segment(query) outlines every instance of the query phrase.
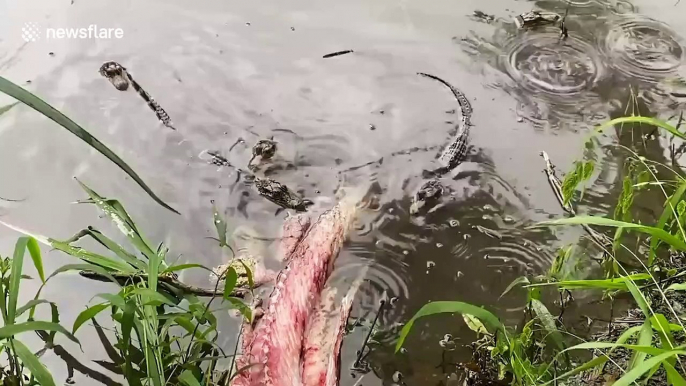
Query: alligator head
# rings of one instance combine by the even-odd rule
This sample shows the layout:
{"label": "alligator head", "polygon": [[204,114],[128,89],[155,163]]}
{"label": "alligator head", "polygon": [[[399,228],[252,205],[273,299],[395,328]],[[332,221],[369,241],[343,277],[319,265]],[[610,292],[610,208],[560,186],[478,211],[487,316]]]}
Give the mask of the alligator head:
{"label": "alligator head", "polygon": [[434,203],[438,200],[443,193],[444,189],[440,181],[433,179],[424,183],[414,195],[410,209],[410,215],[416,215],[424,207],[428,204],[430,205]]}
{"label": "alligator head", "polygon": [[105,77],[112,83],[114,87],[121,91],[127,90],[129,86],[129,82],[128,77],[126,73],[126,69],[118,63],[113,61],[105,62],[100,68],[99,71],[100,74]]}
{"label": "alligator head", "polygon": [[259,194],[275,204],[287,209],[293,209],[299,212],[303,212],[307,211],[307,205],[311,203],[311,201],[302,199],[301,197],[284,185],[272,179],[255,177],[254,182],[256,188]]}
{"label": "alligator head", "polygon": [[261,140],[256,143],[252,149],[253,158],[259,156],[263,159],[269,159],[273,157],[277,149],[276,142],[267,138],[266,140]]}

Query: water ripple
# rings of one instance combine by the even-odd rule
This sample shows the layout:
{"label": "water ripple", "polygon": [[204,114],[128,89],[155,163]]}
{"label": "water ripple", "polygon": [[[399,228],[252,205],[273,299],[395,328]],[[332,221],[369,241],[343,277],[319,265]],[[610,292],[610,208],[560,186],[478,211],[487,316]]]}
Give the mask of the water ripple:
{"label": "water ripple", "polygon": [[513,39],[505,49],[505,56],[506,62],[502,65],[511,78],[528,91],[532,93],[538,93],[542,97],[554,102],[575,99],[582,93],[593,88],[603,76],[605,71],[600,57],[591,45],[574,34],[562,42],[559,37],[559,29],[553,28],[539,29],[533,33],[526,33],[521,38]]}
{"label": "water ripple", "polygon": [[637,78],[647,81],[654,82],[675,71],[682,63],[684,56],[684,50],[683,39],[664,23],[643,16],[633,15],[629,17],[624,17],[617,20],[599,45],[608,59],[616,69],[628,76]]}

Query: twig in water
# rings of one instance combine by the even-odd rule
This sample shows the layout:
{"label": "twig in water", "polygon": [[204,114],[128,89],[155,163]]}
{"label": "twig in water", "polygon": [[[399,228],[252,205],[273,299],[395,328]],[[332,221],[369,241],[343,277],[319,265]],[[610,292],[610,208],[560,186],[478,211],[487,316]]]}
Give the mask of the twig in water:
{"label": "twig in water", "polygon": [[[216,289],[215,290],[197,287],[186,284],[168,275],[158,275],[158,281],[167,284],[180,290],[188,294],[192,294],[198,296],[209,297],[222,296],[224,291]],[[138,273],[130,274],[126,273],[110,272],[109,274],[117,280],[121,284],[129,283],[133,281],[140,282],[147,282],[149,276],[145,273]],[[110,279],[103,275],[92,271],[84,271],[79,272],[80,275],[86,278],[99,281],[110,282]],[[242,298],[250,291],[243,288],[235,288],[232,292],[230,296]]]}
{"label": "twig in water", "polygon": [[368,333],[364,341],[361,349],[357,353],[357,357],[354,363],[353,367],[358,367],[363,356],[365,348],[366,348],[373,332],[375,326],[386,302],[386,299],[381,299],[377,313],[375,317]]}
{"label": "twig in water", "polygon": [[[546,151],[541,151],[540,154],[546,162],[546,167],[545,172],[548,178],[548,181],[559,203],[564,211],[573,216],[576,216],[576,212],[572,206],[569,203],[565,204],[562,192],[562,185],[555,172],[555,167],[551,162]],[[609,254],[609,252],[612,248],[612,241],[609,237],[594,230],[587,224],[581,224],[582,228],[589,234],[591,238],[605,253]]]}
{"label": "twig in water", "polygon": [[568,4],[564,15],[560,23],[560,38],[563,40],[567,38],[568,38],[568,30],[565,24],[565,21],[569,11],[569,8],[570,4]]}
{"label": "twig in water", "polygon": [[25,199],[9,199],[2,197],[0,197],[0,200],[10,202],[21,202],[27,200]]}
{"label": "twig in water", "polygon": [[329,58],[337,56],[345,55],[346,54],[352,53],[355,51],[351,50],[342,50],[344,51],[339,51],[332,53],[324,55],[323,58]]}

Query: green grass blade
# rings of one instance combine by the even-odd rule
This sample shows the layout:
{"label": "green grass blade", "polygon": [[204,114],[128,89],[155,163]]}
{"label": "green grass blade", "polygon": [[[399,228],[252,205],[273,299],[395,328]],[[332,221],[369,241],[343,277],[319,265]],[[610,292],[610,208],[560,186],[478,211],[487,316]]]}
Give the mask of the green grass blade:
{"label": "green grass blade", "polygon": [[[552,380],[547,382],[541,386],[546,386],[552,384],[557,384],[556,382],[570,377],[585,371],[602,365],[609,360],[609,353],[606,355],[601,355],[559,376]],[[622,333],[615,343],[619,345],[624,344],[629,339],[640,332],[641,326],[634,326]],[[610,349],[610,353],[618,347],[615,346]],[[564,354],[558,352],[558,356]],[[548,365],[548,366],[552,366],[552,362]],[[566,351],[573,349],[571,348]]]}
{"label": "green grass blade", "polygon": [[[652,343],[652,338],[653,332],[650,323],[646,320],[642,326],[640,331],[638,340],[637,344],[643,346],[650,346]],[[627,366],[627,371],[635,368],[643,362],[647,356],[647,353],[638,351],[635,351],[632,356]]]}
{"label": "green grass blade", "polygon": [[643,123],[658,127],[667,131],[673,135],[679,138],[686,140],[686,136],[680,132],[673,126],[665,122],[658,119],[652,117],[634,116],[628,117],[621,117],[613,119],[607,122],[600,125],[594,130],[594,134],[600,133],[606,129],[606,128],[620,124],[629,123]]}
{"label": "green grass blade", "polygon": [[200,264],[190,263],[186,264],[182,264],[171,266],[165,269],[161,274],[163,274],[180,271],[192,268],[201,268],[209,271],[212,272],[210,269]]}
{"label": "green grass blade", "polygon": [[662,363],[666,360],[679,354],[681,355],[686,354],[686,351],[680,350],[672,350],[650,358],[645,361],[635,368],[631,370],[626,373],[618,380],[612,386],[627,386],[632,384],[636,380],[655,366],[660,363]]}
{"label": "green grass blade", "polygon": [[672,291],[686,291],[686,283],[677,283],[670,285],[665,291],[665,292]]}
{"label": "green grass blade", "polygon": [[499,299],[501,298],[511,291],[512,289],[518,285],[523,284],[529,284],[530,282],[528,278],[523,276],[516,279],[510,283],[500,296]]}
{"label": "green grass blade", "polygon": [[584,225],[582,224],[612,227],[622,227],[628,230],[633,230],[648,234],[652,236],[660,239],[666,242],[675,248],[682,251],[686,251],[686,243],[662,229],[643,225],[619,221],[601,217],[591,216],[575,216],[577,217],[565,218],[556,220],[540,222],[535,226],[544,225]]}
{"label": "green grass blade", "polygon": [[57,323],[42,321],[31,321],[9,325],[0,328],[0,338],[8,338],[21,333],[39,330],[60,332],[75,343],[80,344],[78,340],[72,334]]}
{"label": "green grass blade", "polygon": [[604,289],[628,290],[627,286],[627,282],[631,281],[636,282],[650,280],[651,278],[650,274],[646,273],[640,273],[642,274],[637,274],[609,279],[574,280],[570,280],[548,283],[537,283],[524,286],[525,288],[547,286],[556,286],[563,289]]}
{"label": "green grass blade", "polygon": [[122,247],[96,229],[89,227],[88,234],[105,247],[117,255],[121,259],[132,266],[139,270],[144,271],[147,266],[145,262],[137,258]]}
{"label": "green grass blade", "polygon": [[[682,180],[674,194],[666,201],[664,210],[659,219],[656,227],[660,229],[664,229],[667,223],[675,212],[677,205],[686,191],[686,180]],[[648,266],[652,266],[654,262],[656,254],[656,250],[660,239],[655,238],[651,239],[649,257],[648,262]]]}
{"label": "green grass blade", "polygon": [[134,385],[136,386],[141,385],[140,379],[137,375],[131,361],[132,357],[129,353],[131,346],[132,330],[133,330],[135,315],[135,306],[132,301],[128,301],[123,308],[123,313],[121,325],[122,337],[122,355],[125,359],[125,363],[124,374],[127,381],[130,385]]}
{"label": "green grass blade", "polygon": [[104,310],[110,307],[110,303],[101,303],[88,308],[80,313],[76,318],[72,329],[72,333],[75,334],[78,329],[87,321],[93,318],[98,314]]}
{"label": "green grass blade", "polygon": [[110,274],[111,271],[109,271],[99,266],[91,264],[87,264],[69,264],[62,266],[54,271],[50,275],[46,280],[47,282],[54,277],[59,274],[72,271],[92,271],[97,273],[110,279],[112,283],[118,284],[118,281],[112,276]]}
{"label": "green grass blade", "polygon": [[152,305],[153,304],[157,305],[166,304],[172,306],[176,305],[173,303],[163,295],[149,288],[136,288],[129,293],[139,295],[147,299],[143,303]]}
{"label": "green grass blade", "polygon": [[539,318],[543,326],[548,332],[557,346],[559,350],[564,350],[565,346],[563,341],[562,336],[556,326],[555,319],[544,304],[536,299],[532,299],[531,304],[532,308]]}
{"label": "green grass blade", "polygon": [[197,379],[196,378],[190,370],[185,370],[179,377],[179,381],[181,381],[184,385],[189,386],[201,386]]}
{"label": "green grass blade", "polygon": [[675,369],[673,365],[665,361],[662,362],[667,374],[668,383],[673,386],[686,386],[686,381],[679,372]]}
{"label": "green grass blade", "polygon": [[122,296],[114,294],[106,293],[101,293],[96,295],[93,297],[98,297],[102,298],[106,300],[112,305],[124,310],[126,305],[126,301]]}
{"label": "green grass blade", "polygon": [[644,315],[647,319],[651,317],[651,312],[646,300],[643,294],[633,281],[627,279],[626,283],[628,288],[637,304],[642,311]]}
{"label": "green grass blade", "polygon": [[89,196],[94,204],[100,208],[105,214],[141,253],[148,259],[153,259],[156,255],[145,240],[132,219],[118,200],[110,199],[106,199],[77,179],[76,180]]}
{"label": "green grass blade", "polygon": [[73,246],[69,244],[53,239],[49,239],[52,247],[69,255],[80,259],[86,262],[108,269],[121,272],[122,273],[134,273],[137,271],[127,263],[114,259],[90,252],[80,247]]}
{"label": "green grass blade", "polygon": [[87,131],[65,115],[38,97],[3,77],[0,75],[0,91],[16,99],[32,108],[58,124],[70,132],[101,153],[125,172],[154,200],[159,204],[171,211],[180,215],[180,213],[160,199],[144,182],[130,166],[105,145]]}
{"label": "green grass blade", "polygon": [[227,231],[228,227],[226,222],[217,209],[213,203],[213,216],[214,224],[216,229],[219,242],[221,247],[228,246],[227,239]]}
{"label": "green grass blade", "polygon": [[652,315],[649,320],[652,327],[658,335],[661,341],[661,347],[672,348],[676,346],[676,343],[672,334],[672,331],[678,331],[683,332],[680,326],[675,325],[671,324],[663,314],[657,313]]}
{"label": "green grass blade", "polygon": [[29,237],[23,236],[18,239],[15,245],[11,270],[11,275],[9,283],[8,292],[7,313],[8,317],[7,324],[10,325],[14,323],[17,309],[17,302],[19,295],[20,283],[22,274],[23,260],[29,239]]}
{"label": "green grass blade", "polygon": [[[233,308],[237,309],[244,317],[248,322],[252,322],[252,311],[250,307],[241,299],[233,297],[229,297],[225,299],[230,302]],[[216,321],[212,323],[216,324]]]}
{"label": "green grass blade", "polygon": [[423,306],[406,324],[401,331],[395,350],[396,354],[399,351],[416,320],[423,317],[443,313],[458,313],[462,314],[467,313],[477,318],[482,321],[491,333],[498,330],[504,330],[504,327],[498,318],[490,312],[482,308],[466,303],[454,301],[438,301],[431,302]]}
{"label": "green grass blade", "polygon": [[225,273],[225,283],[223,295],[224,300],[231,297],[231,293],[235,287],[238,279],[238,275],[236,271],[233,267],[229,266]]}
{"label": "green grass blade", "polygon": [[[673,352],[674,350],[663,349],[651,346],[645,346],[624,344],[603,342],[586,342],[568,348],[559,353],[558,355],[564,352],[583,349],[587,350],[592,349],[604,349],[625,348],[631,350],[642,352],[655,356],[669,352]],[[685,347],[681,347],[678,349],[682,349]]]}
{"label": "green grass blade", "polygon": [[41,252],[40,247],[36,239],[32,237],[30,237],[26,245],[32,259],[34,265],[42,282],[45,283],[45,277],[42,260]]}
{"label": "green grass blade", "polygon": [[47,300],[41,299],[34,299],[29,301],[23,306],[18,308],[16,314],[15,318],[17,318],[27,311],[36,307],[37,305],[42,304],[55,304]]}
{"label": "green grass blade", "polygon": [[37,383],[42,386],[56,386],[55,382],[50,373],[47,369],[40,361],[24,344],[17,340],[13,340],[13,344],[15,353],[21,360],[24,366],[30,371],[32,376],[36,379]]}
{"label": "green grass blade", "polygon": [[252,270],[248,265],[243,259],[238,259],[238,260],[244,268],[247,279],[248,285],[251,291],[254,289],[254,278]]}

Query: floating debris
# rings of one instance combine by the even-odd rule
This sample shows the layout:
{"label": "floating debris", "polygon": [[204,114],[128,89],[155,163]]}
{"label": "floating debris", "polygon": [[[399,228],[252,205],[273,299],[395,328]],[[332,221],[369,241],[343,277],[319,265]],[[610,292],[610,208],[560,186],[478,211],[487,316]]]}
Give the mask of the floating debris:
{"label": "floating debris", "polygon": [[344,51],[339,51],[324,55],[323,58],[329,58],[343,55],[355,52],[352,50],[342,50]]}
{"label": "floating debris", "polygon": [[476,229],[480,232],[492,238],[496,238],[497,239],[502,240],[503,237],[502,234],[494,230],[478,225],[472,227]]}
{"label": "floating debris", "polygon": [[475,10],[473,13],[472,18],[473,20],[480,21],[490,24],[491,23],[495,20],[495,16],[486,13],[479,10]]}

